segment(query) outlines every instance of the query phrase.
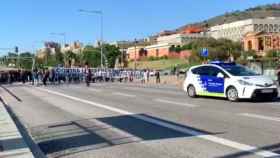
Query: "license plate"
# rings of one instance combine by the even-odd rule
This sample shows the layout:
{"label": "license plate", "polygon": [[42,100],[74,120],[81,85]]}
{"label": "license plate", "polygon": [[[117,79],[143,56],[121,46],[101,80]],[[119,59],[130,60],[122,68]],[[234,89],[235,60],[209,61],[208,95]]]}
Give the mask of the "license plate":
{"label": "license plate", "polygon": [[273,93],[273,90],[271,89],[265,89],[260,91],[263,93]]}

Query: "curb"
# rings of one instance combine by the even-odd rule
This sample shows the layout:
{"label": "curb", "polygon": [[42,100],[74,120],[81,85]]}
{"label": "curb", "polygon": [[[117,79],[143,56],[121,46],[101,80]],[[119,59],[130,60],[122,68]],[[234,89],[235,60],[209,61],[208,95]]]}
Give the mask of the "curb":
{"label": "curb", "polygon": [[0,106],[0,154],[0,158],[4,157],[15,158],[34,158],[34,157],[31,151],[27,145],[21,134],[18,129],[15,123],[7,110],[5,106],[5,101],[1,98],[2,103]]}

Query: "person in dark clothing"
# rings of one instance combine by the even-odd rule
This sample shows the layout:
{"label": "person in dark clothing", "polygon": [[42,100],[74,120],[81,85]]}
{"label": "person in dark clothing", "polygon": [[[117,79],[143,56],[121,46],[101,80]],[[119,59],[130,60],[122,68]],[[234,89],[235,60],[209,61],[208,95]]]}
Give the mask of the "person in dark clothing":
{"label": "person in dark clothing", "polygon": [[90,70],[87,62],[85,65],[85,78],[87,87],[91,86],[90,85],[91,77],[91,70]]}
{"label": "person in dark clothing", "polygon": [[49,70],[46,70],[43,76],[43,85],[46,86],[47,85],[47,81],[49,77],[49,73],[50,75]]}
{"label": "person in dark clothing", "polygon": [[156,78],[156,83],[159,84],[160,82],[160,72],[158,71],[157,70],[155,74]]}
{"label": "person in dark clothing", "polygon": [[277,76],[278,85],[280,85],[280,71],[278,71]]}

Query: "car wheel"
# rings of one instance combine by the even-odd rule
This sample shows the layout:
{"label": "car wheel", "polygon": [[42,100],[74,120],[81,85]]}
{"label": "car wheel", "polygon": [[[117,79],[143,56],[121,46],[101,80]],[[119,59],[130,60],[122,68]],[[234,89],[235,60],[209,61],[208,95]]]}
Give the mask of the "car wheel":
{"label": "car wheel", "polygon": [[227,90],[227,96],[228,100],[233,102],[237,102],[239,98],[238,97],[238,91],[235,89],[237,88],[231,87]]}
{"label": "car wheel", "polygon": [[196,97],[196,91],[194,86],[192,85],[191,85],[187,88],[187,92],[189,97],[194,98]]}

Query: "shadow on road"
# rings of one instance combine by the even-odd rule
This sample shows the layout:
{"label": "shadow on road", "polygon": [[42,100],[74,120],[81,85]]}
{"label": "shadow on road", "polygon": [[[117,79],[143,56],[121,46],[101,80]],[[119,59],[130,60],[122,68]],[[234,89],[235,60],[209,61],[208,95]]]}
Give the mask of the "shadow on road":
{"label": "shadow on road", "polygon": [[22,144],[25,142],[30,149],[34,156],[34,157],[39,158],[46,158],[45,156],[37,145],[32,139],[28,131],[20,120],[16,115],[12,109],[11,109],[9,105],[6,104],[6,103],[0,95],[0,101],[6,109],[9,114],[13,120],[24,140],[25,141],[21,140],[20,141],[16,139],[15,140],[9,139],[11,140],[6,140],[6,142],[0,142],[0,144],[10,144],[11,146],[7,149],[4,150],[13,150],[22,148],[24,144]]}
{"label": "shadow on road", "polygon": [[[86,151],[96,150],[98,149],[131,143],[136,143],[144,141],[157,140],[161,140],[175,138],[189,137],[193,136],[183,133],[179,132],[135,118],[136,116],[132,115],[121,115],[119,116],[107,117],[101,118],[81,120],[39,126],[31,128],[31,133],[43,152],[48,155],[49,153],[53,157],[57,157],[70,155]],[[205,131],[191,127],[178,124],[168,121],[153,117],[143,114],[137,114],[137,116],[146,117],[155,120],[172,125],[178,126],[180,127],[197,131],[206,135],[210,134],[212,135],[219,134],[221,133],[213,133]]]}
{"label": "shadow on road", "polygon": [[[266,150],[276,153],[280,154],[280,143],[276,144],[275,144],[262,147],[258,148],[254,150],[245,152],[245,151],[235,153],[219,157],[217,158],[239,158],[248,156],[253,155],[254,152],[257,152],[262,150]],[[279,158],[279,156],[275,157],[269,157],[272,158]]]}

